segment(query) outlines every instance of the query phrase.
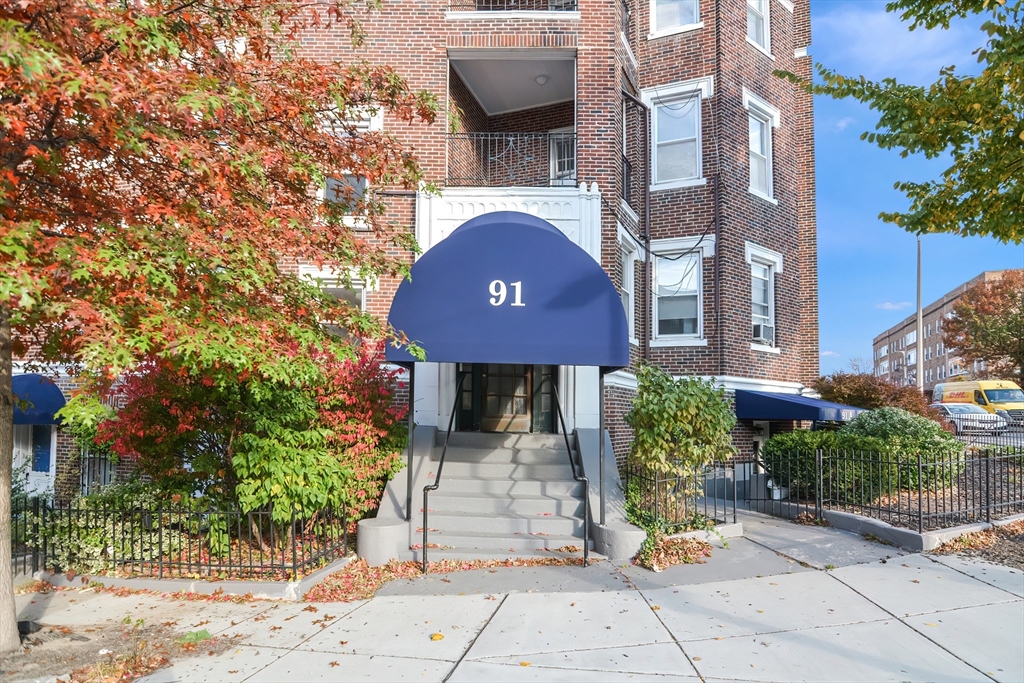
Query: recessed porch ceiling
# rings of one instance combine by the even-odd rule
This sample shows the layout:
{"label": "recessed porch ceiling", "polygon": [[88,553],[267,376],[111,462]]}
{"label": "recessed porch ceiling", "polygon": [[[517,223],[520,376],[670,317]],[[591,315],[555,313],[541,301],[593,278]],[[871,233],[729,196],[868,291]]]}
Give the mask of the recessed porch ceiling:
{"label": "recessed porch ceiling", "polygon": [[490,116],[573,100],[575,95],[575,59],[459,59],[451,58],[451,65],[470,89],[486,113]]}

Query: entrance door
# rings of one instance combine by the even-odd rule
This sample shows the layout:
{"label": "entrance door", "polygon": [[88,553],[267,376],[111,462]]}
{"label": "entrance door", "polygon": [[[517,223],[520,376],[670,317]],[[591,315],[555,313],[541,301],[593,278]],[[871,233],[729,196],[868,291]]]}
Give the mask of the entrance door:
{"label": "entrance door", "polygon": [[462,390],[456,417],[456,429],[463,431],[554,433],[554,397],[557,366],[540,365],[486,364],[458,364],[457,369],[462,382]]}
{"label": "entrance door", "polygon": [[483,404],[480,422],[482,431],[507,432],[530,432],[532,423],[533,383],[532,379],[533,369],[532,365],[488,364],[483,370],[481,378]]}

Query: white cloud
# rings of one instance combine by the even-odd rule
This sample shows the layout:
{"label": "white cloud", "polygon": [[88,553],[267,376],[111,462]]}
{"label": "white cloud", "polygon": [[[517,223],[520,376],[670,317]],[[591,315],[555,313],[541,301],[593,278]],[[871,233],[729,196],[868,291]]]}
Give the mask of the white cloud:
{"label": "white cloud", "polygon": [[912,303],[904,301],[905,302],[885,302],[875,305],[876,309],[891,311],[898,311],[910,307]]}
{"label": "white cloud", "polygon": [[843,3],[834,9],[820,13],[811,20],[816,60],[846,76],[862,75],[873,80],[889,77],[915,84],[926,84],[937,80],[941,67],[956,65],[958,73],[978,73],[980,69],[973,51],[984,44],[987,37],[978,30],[979,22],[956,20],[948,30],[908,30],[909,23],[901,21],[897,13],[886,12],[879,3]]}
{"label": "white cloud", "polygon": [[856,120],[852,117],[844,117],[835,122],[834,129],[838,132],[844,131],[848,127]]}
{"label": "white cloud", "polygon": [[842,356],[839,353],[832,351],[827,350],[822,352],[819,354],[823,357],[837,358]]}

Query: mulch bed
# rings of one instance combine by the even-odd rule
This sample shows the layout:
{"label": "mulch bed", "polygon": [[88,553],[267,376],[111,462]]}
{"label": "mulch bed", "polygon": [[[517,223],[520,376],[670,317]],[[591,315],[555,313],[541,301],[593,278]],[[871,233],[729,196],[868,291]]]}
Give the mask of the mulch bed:
{"label": "mulch bed", "polygon": [[999,526],[977,533],[965,535],[944,544],[932,552],[939,554],[958,554],[1024,570],[1024,519],[1004,526]]}

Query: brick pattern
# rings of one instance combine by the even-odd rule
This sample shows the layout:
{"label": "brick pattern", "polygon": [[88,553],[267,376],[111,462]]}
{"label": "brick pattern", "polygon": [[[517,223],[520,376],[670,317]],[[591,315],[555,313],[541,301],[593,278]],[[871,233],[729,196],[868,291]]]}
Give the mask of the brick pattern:
{"label": "brick pattern", "polygon": [[[770,7],[771,58],[746,42],[746,4],[741,0],[704,1],[699,9],[703,28],[649,39],[650,0],[580,0],[578,20],[558,11],[542,18],[478,16],[471,19],[446,19],[447,2],[437,0],[385,3],[381,12],[366,16],[367,41],[355,51],[343,26],[300,36],[298,51],[302,56],[325,61],[363,59],[396,67],[414,89],[424,89],[437,95],[441,112],[458,109],[460,131],[543,131],[575,124],[578,139],[577,180],[597,184],[602,194],[601,262],[615,282],[620,282],[617,226],[656,239],[715,234],[718,254],[702,260],[703,328],[708,345],[648,349],[647,359],[676,374],[731,375],[769,380],[809,382],[818,375],[817,268],[815,234],[813,116],[811,97],[772,74],[776,68],[810,76],[811,58],[793,56],[810,43],[809,0],[797,0],[792,14],[776,1]],[[701,103],[702,172],[705,185],[650,192],[650,222],[644,215],[644,164],[650,144],[641,109],[622,95],[698,78],[713,77],[715,94]],[[576,56],[576,101],[488,118],[449,63],[449,51],[465,60],[487,52],[507,57],[521,50],[563,51]],[[776,278],[775,300],[778,355],[751,350],[750,274],[743,247],[747,240],[785,255],[785,269]],[[781,125],[772,131],[774,203],[749,193],[748,115],[743,105],[744,88],[781,110]],[[442,114],[433,125],[399,123],[386,116],[384,126],[414,149],[428,181],[443,184],[450,161],[447,147],[448,117]],[[635,267],[634,294],[637,344],[632,353],[632,364],[641,362],[651,330],[644,258]],[[608,420],[618,458],[628,449],[629,435],[621,417],[629,407],[629,392],[611,387],[606,392]],[[414,230],[416,200],[407,194],[387,196],[388,220],[395,230]],[[385,318],[399,280],[383,276],[366,295],[367,311]],[[388,245],[387,233],[361,235],[370,243]],[[623,156],[632,164],[631,183],[625,188]],[[624,196],[640,221],[619,207]],[[622,25],[627,2],[632,19],[628,27]],[[748,439],[742,427],[737,427],[737,440]],[[394,253],[411,262],[412,254]]]}

